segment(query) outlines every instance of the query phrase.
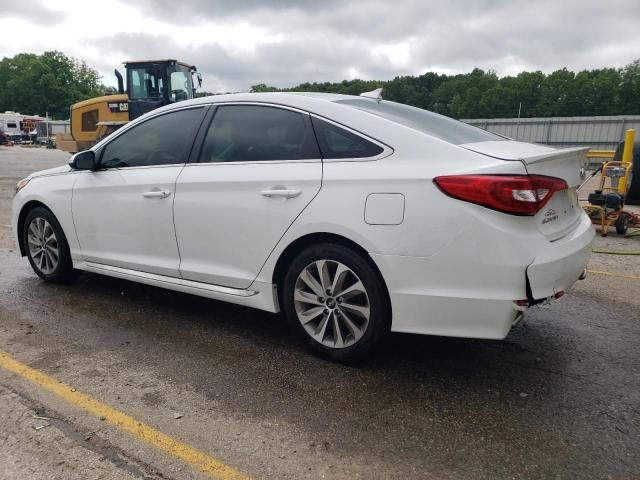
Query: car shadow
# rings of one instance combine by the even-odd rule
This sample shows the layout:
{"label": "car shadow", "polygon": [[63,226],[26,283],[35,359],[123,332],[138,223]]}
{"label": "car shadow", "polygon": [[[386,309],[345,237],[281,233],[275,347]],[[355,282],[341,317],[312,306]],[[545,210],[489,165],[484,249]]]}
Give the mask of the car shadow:
{"label": "car shadow", "polygon": [[[304,348],[297,337],[290,330],[283,316],[223,302],[110,277],[85,273],[67,293],[71,295],[82,297],[87,304],[110,309],[114,302],[120,307],[109,319],[118,326],[156,337],[169,335],[178,346],[181,341],[189,343],[189,348],[197,348],[201,343],[206,351],[211,345],[206,336],[218,338],[233,337],[236,350],[242,345],[247,359],[260,354],[260,348],[266,354],[276,352],[269,360],[274,363],[291,361],[293,356],[296,362],[303,362],[318,368],[341,368],[349,371],[397,373],[404,378],[411,372],[419,378],[426,371],[456,377],[505,375],[509,372],[525,370],[539,370],[546,365],[553,365],[553,371],[561,371],[566,353],[566,343],[561,338],[572,333],[567,331],[560,336],[547,332],[548,322],[525,321],[513,330],[505,340],[484,340],[392,333],[378,351],[363,361],[349,365],[339,365],[315,357]],[[70,287],[41,284],[43,288],[66,289]],[[225,350],[224,345],[219,345],[218,354]]]}

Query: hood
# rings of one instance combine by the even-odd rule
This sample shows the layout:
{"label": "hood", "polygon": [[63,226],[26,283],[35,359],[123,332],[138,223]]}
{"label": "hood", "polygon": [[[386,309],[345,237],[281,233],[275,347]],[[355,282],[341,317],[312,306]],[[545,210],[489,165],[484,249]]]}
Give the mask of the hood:
{"label": "hood", "polygon": [[62,166],[56,167],[48,169],[35,172],[28,176],[32,178],[52,175],[61,174],[69,172],[73,169],[68,165],[64,165]]}

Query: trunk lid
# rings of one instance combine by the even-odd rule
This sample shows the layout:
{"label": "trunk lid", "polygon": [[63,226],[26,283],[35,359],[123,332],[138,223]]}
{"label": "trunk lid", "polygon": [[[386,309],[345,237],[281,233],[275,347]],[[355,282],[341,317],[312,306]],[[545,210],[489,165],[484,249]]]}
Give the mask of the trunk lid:
{"label": "trunk lid", "polygon": [[568,189],[556,192],[538,214],[533,217],[537,223],[539,230],[552,242],[565,236],[575,228],[579,222],[582,210],[578,202],[577,189],[583,179],[587,148],[579,147],[575,148],[557,149],[540,145],[508,140],[506,141],[491,141],[459,145],[466,149],[495,158],[507,161],[521,161],[529,174],[542,175],[563,179],[568,183]]}

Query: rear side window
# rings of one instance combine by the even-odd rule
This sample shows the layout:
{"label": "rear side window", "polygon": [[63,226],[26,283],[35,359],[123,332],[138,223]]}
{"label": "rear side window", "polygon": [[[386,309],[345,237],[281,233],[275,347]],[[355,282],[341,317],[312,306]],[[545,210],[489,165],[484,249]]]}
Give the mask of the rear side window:
{"label": "rear side window", "polygon": [[233,162],[320,159],[320,154],[312,130],[308,115],[275,107],[244,105],[229,105],[218,107],[203,144],[200,162]]}
{"label": "rear side window", "polygon": [[476,142],[505,140],[505,138],[481,129],[430,111],[393,102],[385,101],[378,103],[375,99],[357,98],[343,100],[339,100],[335,103],[345,104],[427,134],[456,145]]}
{"label": "rear side window", "polygon": [[362,158],[377,156],[383,152],[383,148],[357,135],[330,123],[317,118],[312,117],[312,121],[320,149],[323,158],[330,159]]}
{"label": "rear side window", "polygon": [[126,131],[104,147],[101,159],[101,167],[106,168],[117,168],[175,164],[186,163],[194,137],[203,117],[204,108],[192,108],[163,114],[143,122]]}

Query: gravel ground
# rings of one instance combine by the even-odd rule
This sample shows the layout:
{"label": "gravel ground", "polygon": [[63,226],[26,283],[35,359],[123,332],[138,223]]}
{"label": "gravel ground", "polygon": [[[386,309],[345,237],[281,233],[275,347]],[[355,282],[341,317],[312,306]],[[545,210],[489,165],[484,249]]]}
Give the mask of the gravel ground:
{"label": "gravel ground", "polygon": [[[1,228],[0,271],[0,348],[20,360],[255,477],[279,479],[356,478],[513,479],[584,478],[637,479],[640,471],[640,280],[592,274],[557,303],[530,309],[523,323],[503,341],[484,341],[394,334],[376,358],[359,367],[340,366],[311,357],[288,333],[283,321],[275,315],[97,275],[84,275],[72,286],[43,284],[31,271],[26,260],[17,256],[6,226]],[[40,478],[46,468],[50,478],[199,478],[186,466],[0,369],[0,478]],[[8,223],[6,214],[15,181],[30,171],[54,166],[67,160],[57,151],[0,148],[0,223]],[[640,277],[640,256],[592,255],[589,269]],[[614,235],[596,240],[596,247],[640,252],[640,237],[625,239]],[[61,419],[59,424],[34,432],[34,411]]]}

